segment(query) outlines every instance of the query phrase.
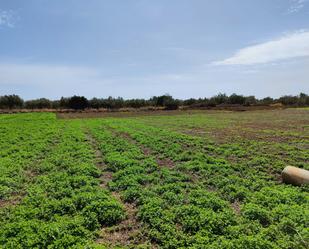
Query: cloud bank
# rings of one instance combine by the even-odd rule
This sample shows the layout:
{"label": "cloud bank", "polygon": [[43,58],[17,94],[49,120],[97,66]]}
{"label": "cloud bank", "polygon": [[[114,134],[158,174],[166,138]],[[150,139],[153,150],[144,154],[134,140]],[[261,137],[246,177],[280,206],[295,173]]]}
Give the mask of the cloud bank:
{"label": "cloud bank", "polygon": [[221,61],[217,61],[212,63],[214,65],[250,65],[266,63],[295,58],[300,57],[304,57],[309,56],[309,31],[304,31],[300,32],[296,32],[292,34],[286,35],[278,39],[273,40],[263,43],[243,48],[236,52],[232,57],[225,59]]}

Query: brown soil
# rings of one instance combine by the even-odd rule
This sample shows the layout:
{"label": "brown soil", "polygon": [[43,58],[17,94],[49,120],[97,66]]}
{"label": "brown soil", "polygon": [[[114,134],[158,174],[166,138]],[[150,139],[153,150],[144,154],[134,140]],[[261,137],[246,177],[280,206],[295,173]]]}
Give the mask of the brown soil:
{"label": "brown soil", "polygon": [[[136,218],[137,209],[135,204],[126,203],[124,204],[126,212],[126,219],[123,220],[118,224],[112,227],[107,227],[102,229],[98,238],[97,243],[106,244],[111,247],[118,246],[116,245],[123,246],[131,246],[141,244],[143,239],[142,228],[140,222]],[[120,196],[113,194],[114,197],[120,201],[121,201]]]}
{"label": "brown soil", "polygon": [[19,192],[21,193],[16,193],[12,194],[10,198],[8,199],[0,199],[0,208],[8,207],[9,206],[13,206],[19,204],[22,200],[24,198],[25,194],[24,192]]}
{"label": "brown soil", "polygon": [[240,205],[241,205],[239,201],[234,201],[236,202],[231,203],[231,206],[233,210],[234,210],[237,215],[240,215],[241,213],[241,209]]}
{"label": "brown soil", "polygon": [[75,119],[94,118],[102,118],[113,117],[117,118],[128,117],[151,116],[162,115],[171,115],[184,114],[189,112],[179,110],[173,111],[163,111],[157,110],[159,111],[146,111],[126,112],[120,112],[122,111],[116,112],[76,112],[60,113],[56,113],[57,118],[62,119]]}
{"label": "brown soil", "polygon": [[[129,203],[124,203],[121,198],[120,194],[114,191],[111,192],[113,197],[123,204],[126,214],[126,218],[116,225],[112,227],[103,227],[99,233],[99,237],[96,242],[100,244],[107,244],[111,247],[118,246],[131,246],[136,245],[141,243],[143,239],[142,234],[142,228],[140,223],[136,217],[137,209],[135,204]],[[108,188],[108,183],[112,180],[113,174],[112,172],[106,170],[106,166],[103,161],[103,156],[95,139],[90,132],[86,130],[86,134],[87,138],[93,149],[95,153],[95,162],[98,168],[103,171],[100,177],[100,186],[103,188]]]}
{"label": "brown soil", "polygon": [[195,108],[191,108],[182,107],[178,110],[162,110],[162,108],[158,108],[149,110],[140,109],[116,110],[98,110],[94,109],[81,111],[65,110],[54,110],[58,119],[72,119],[95,118],[118,117],[132,117],[147,116],[176,115],[204,113],[211,113],[234,112],[252,111],[271,110],[279,110],[284,109],[283,107],[269,106],[241,106],[237,105],[235,106],[219,106],[215,107]]}
{"label": "brown soil", "polygon": [[211,138],[218,143],[224,143],[234,141],[237,137],[249,140],[280,143],[285,142],[292,142],[296,140],[308,140],[309,138],[305,131],[309,121],[307,117],[308,112],[297,110],[297,115],[295,110],[284,110],[280,111],[267,111],[251,113],[244,115],[231,114],[230,118],[233,122],[228,127],[222,128],[208,128],[196,127],[189,129],[185,128],[181,129],[181,127],[176,130],[188,135],[197,136],[206,136]]}
{"label": "brown soil", "polygon": [[146,156],[152,155],[156,157],[156,161],[159,166],[162,167],[166,167],[171,169],[175,167],[175,164],[171,159],[167,158],[162,158],[164,159],[158,158],[155,154],[151,149],[140,144],[130,136],[130,134],[123,132],[119,132],[112,129],[111,129],[113,133],[124,138],[130,142],[130,143],[138,145]]}
{"label": "brown soil", "polygon": [[167,158],[161,159],[157,158],[156,160],[157,164],[161,167],[166,167],[171,169],[175,167],[175,164],[171,159]]}

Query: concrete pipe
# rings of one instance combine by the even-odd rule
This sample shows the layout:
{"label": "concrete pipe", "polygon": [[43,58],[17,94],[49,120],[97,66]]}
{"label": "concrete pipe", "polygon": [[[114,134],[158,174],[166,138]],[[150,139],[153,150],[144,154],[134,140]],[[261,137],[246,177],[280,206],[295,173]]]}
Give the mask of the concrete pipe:
{"label": "concrete pipe", "polygon": [[284,183],[287,183],[299,186],[305,184],[309,184],[309,171],[304,169],[301,169],[296,167],[290,166],[286,166],[282,172],[282,179]]}

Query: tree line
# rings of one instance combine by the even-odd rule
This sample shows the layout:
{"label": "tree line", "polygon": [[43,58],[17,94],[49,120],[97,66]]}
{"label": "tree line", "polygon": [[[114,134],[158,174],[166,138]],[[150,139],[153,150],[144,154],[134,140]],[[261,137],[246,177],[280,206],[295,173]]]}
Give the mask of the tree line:
{"label": "tree line", "polygon": [[79,110],[89,108],[99,109],[100,108],[110,109],[131,108],[138,108],[154,106],[155,107],[162,107],[169,110],[174,110],[179,108],[179,106],[187,106],[192,108],[211,107],[226,105],[241,105],[245,106],[264,105],[270,105],[279,103],[286,106],[309,106],[309,96],[304,93],[294,96],[290,95],[286,95],[276,99],[269,97],[258,99],[254,96],[247,96],[239,95],[234,93],[229,96],[225,94],[220,93],[210,98],[193,98],[182,100],[173,98],[171,95],[167,94],[159,96],[155,96],[149,99],[124,99],[120,97],[116,98],[111,97],[105,98],[97,98],[87,99],[86,97],[82,96],[63,97],[59,100],[51,100],[44,98],[24,101],[19,95],[8,95],[0,96],[0,109],[72,109]]}

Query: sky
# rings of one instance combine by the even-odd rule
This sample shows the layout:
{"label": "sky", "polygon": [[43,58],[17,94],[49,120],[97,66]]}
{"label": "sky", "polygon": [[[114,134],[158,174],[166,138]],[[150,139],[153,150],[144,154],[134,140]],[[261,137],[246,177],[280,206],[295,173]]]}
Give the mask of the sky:
{"label": "sky", "polygon": [[87,97],[104,97],[145,98],[168,93],[177,98],[209,97],[218,93],[252,95],[262,98],[267,96],[278,97],[284,95],[295,95],[301,92],[309,93],[309,0],[122,0],[0,0],[0,95],[9,94],[17,94],[25,99],[44,98],[57,99],[62,96],[83,95]]}

